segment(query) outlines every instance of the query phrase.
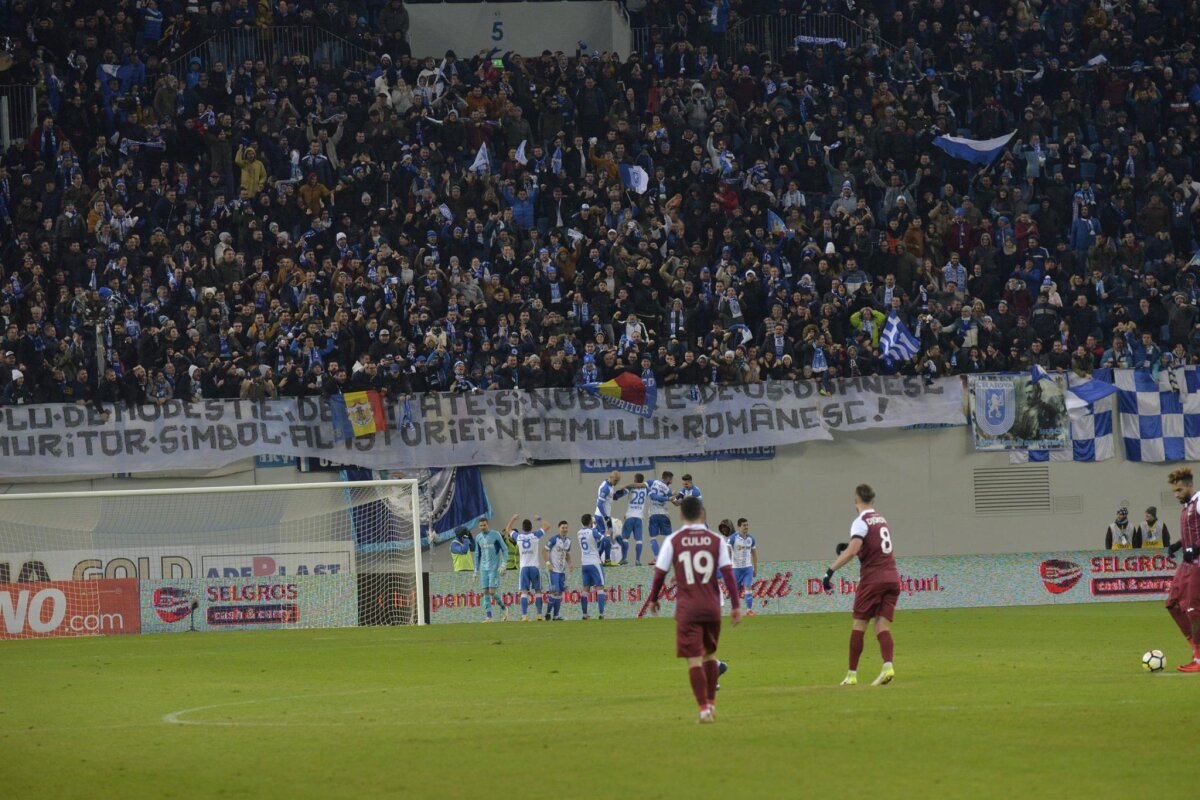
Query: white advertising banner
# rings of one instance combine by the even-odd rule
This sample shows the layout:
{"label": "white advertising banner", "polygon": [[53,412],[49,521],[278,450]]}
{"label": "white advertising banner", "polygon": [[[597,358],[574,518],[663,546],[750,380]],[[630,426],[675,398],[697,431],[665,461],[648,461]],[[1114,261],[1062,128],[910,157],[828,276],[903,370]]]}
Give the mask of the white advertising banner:
{"label": "white advertising banner", "polygon": [[647,418],[609,407],[602,398],[574,389],[487,392],[470,395],[427,393],[387,406],[387,430],[348,441],[337,439],[327,405],[316,399],[252,401],[169,402],[162,406],[118,407],[105,417],[92,408],[67,404],[0,408],[0,477],[143,472],[188,466],[193,469],[216,468],[241,459],[269,455],[316,458],[373,469],[390,469],[519,464],[539,460],[690,455],[736,448],[776,446],[832,438],[835,432],[934,424],[964,425],[962,382],[956,377],[927,383],[914,376],[874,377],[834,381],[829,396],[819,395],[815,382],[772,382],[743,386],[659,387],[657,409]]}
{"label": "white advertising banner", "polygon": [[182,544],[178,546],[133,548],[104,548],[0,553],[0,583],[23,582],[73,581],[107,579],[172,580],[229,578],[288,577],[350,573],[354,572],[354,545],[350,542],[306,542],[238,545],[198,545]]}

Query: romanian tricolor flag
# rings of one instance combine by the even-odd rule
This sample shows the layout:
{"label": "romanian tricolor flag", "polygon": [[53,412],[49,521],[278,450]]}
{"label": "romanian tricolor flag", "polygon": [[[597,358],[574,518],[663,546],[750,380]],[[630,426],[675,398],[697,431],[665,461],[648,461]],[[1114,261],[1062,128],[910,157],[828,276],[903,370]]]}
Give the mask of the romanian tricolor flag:
{"label": "romanian tricolor flag", "polygon": [[386,415],[381,396],[377,390],[344,393],[340,396],[334,396],[330,398],[331,419],[338,439],[350,439],[374,434],[386,429]]}
{"label": "romanian tricolor flag", "polygon": [[625,372],[619,374],[609,381],[585,383],[581,388],[602,398],[606,405],[647,417],[651,416],[656,405],[656,385],[653,379],[647,381],[631,372]]}

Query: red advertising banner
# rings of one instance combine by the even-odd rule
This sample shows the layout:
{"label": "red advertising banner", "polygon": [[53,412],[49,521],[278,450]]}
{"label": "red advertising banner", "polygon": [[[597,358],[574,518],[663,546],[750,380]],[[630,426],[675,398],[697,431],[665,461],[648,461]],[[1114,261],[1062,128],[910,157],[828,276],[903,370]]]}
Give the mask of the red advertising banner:
{"label": "red advertising banner", "polygon": [[41,638],[45,637],[132,634],[141,633],[141,620],[138,581],[133,579],[98,579],[98,580],[0,584],[0,639]]}

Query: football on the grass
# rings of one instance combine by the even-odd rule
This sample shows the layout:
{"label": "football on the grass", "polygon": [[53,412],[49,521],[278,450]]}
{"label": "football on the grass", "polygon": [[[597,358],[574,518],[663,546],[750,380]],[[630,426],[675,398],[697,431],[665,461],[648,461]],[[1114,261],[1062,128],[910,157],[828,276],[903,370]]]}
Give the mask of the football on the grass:
{"label": "football on the grass", "polygon": [[1150,672],[1157,672],[1163,670],[1165,663],[1165,657],[1162,651],[1158,650],[1152,650],[1145,653],[1142,658],[1143,668]]}

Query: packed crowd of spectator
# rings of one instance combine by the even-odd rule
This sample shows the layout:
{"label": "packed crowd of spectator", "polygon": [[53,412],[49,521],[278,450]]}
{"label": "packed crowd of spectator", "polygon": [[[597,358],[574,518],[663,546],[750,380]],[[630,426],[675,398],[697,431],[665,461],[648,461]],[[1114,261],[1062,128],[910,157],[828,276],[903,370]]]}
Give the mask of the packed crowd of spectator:
{"label": "packed crowd of spectator", "polygon": [[[1042,367],[1065,370],[1195,363],[1200,355],[1198,264],[1192,262],[1200,213],[1200,74],[1193,59],[1200,9],[1194,1],[922,0],[831,5],[878,33],[861,46],[783,41],[767,51],[730,45],[729,27],[741,15],[822,10],[812,4],[652,0],[635,8],[635,23],[651,27],[650,45],[626,58],[581,47],[573,53],[429,53],[408,37],[408,13],[400,0],[343,3],[13,0],[1,25],[16,59],[5,80],[35,80],[41,88],[37,125],[0,165],[2,402],[164,402],[169,399],[299,396],[375,387],[391,393],[567,386],[652,369],[660,385],[907,373],[933,376]],[[178,65],[188,47],[226,28],[266,32],[295,25],[325,26],[375,55],[369,60],[336,50],[256,62],[214,47]],[[985,140],[1017,130],[1010,146],[986,168],[949,157],[932,143],[941,132]],[[922,352],[909,362],[881,358],[880,335],[893,313],[915,333]],[[621,181],[625,164],[646,170],[649,187],[634,192]],[[490,166],[475,170],[483,146]]]}

